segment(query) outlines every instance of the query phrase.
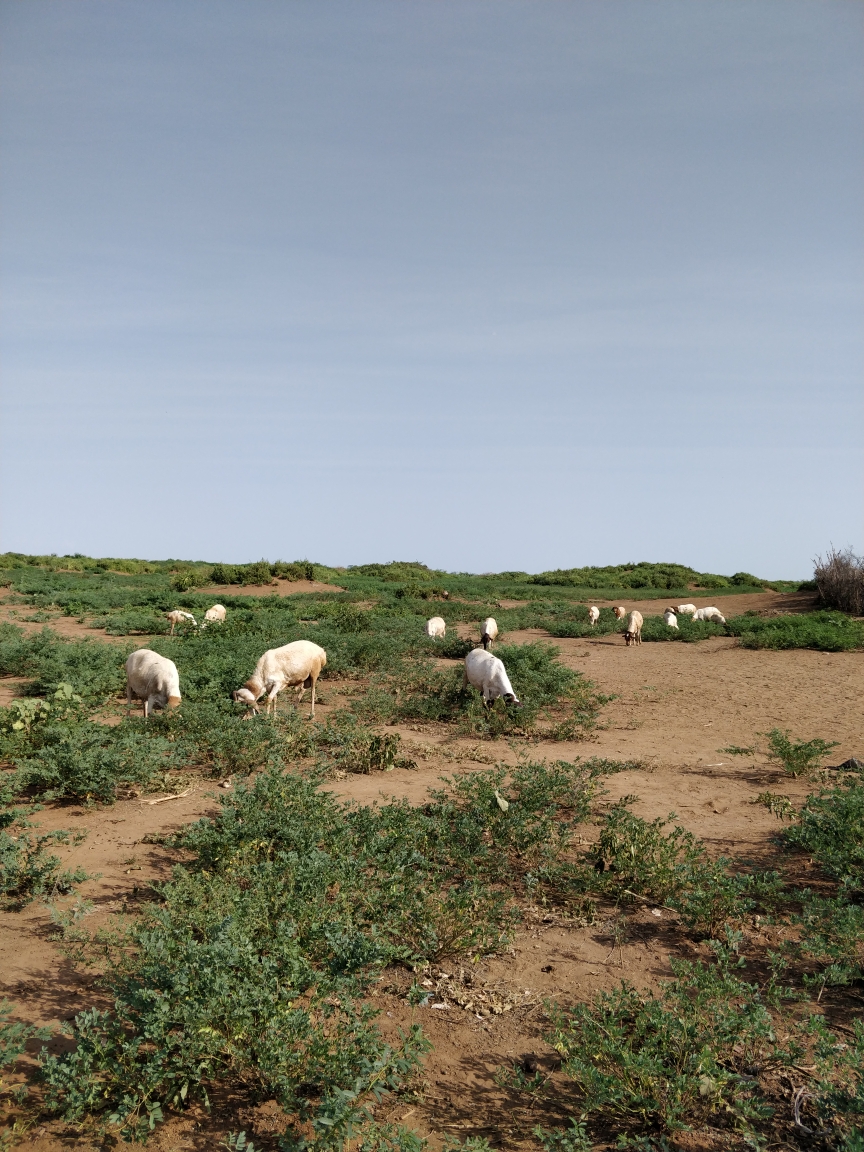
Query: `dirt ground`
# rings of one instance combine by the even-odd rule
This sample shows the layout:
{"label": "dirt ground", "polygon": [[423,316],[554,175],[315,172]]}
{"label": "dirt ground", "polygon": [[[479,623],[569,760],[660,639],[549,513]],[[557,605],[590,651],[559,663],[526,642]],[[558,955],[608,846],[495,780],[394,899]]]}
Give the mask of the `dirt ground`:
{"label": "dirt ground", "polygon": [[[591,740],[579,743],[477,742],[449,737],[435,725],[398,727],[416,769],[336,780],[329,786],[344,799],[366,804],[397,795],[419,803],[443,773],[480,768],[527,753],[533,760],[598,756],[636,761],[640,767],[607,778],[605,803],[633,792],[640,797],[633,810],[647,819],[675,812],[684,825],[706,841],[710,851],[769,864],[776,856],[777,820],[753,799],[766,788],[800,800],[813,785],[780,776],[762,756],[733,757],[721,750],[728,745],[750,746],[770,727],[790,728],[797,738],[821,737],[840,742],[829,762],[864,756],[864,653],[775,652],[741,649],[728,637],[697,643],[650,643],[627,649],[618,635],[555,641],[565,661],[615,698],[603,711],[601,726]],[[519,1061],[551,1070],[555,1056],[543,1040],[542,1000],[548,996],[568,1004],[617,985],[622,978],[642,987],[669,975],[669,955],[693,957],[700,949],[677,930],[675,913],[646,905],[627,915],[625,938],[617,945],[610,917],[588,925],[537,912],[516,936],[511,953],[470,965],[453,961],[417,977],[428,980],[429,1005],[411,1009],[404,996],[411,974],[387,972],[371,999],[381,1009],[380,1026],[389,1036],[412,1021],[420,1022],[434,1044],[415,1092],[379,1105],[377,1117],[401,1120],[424,1135],[487,1136],[494,1145],[512,1148],[527,1143],[539,1115],[494,1082],[496,1068]],[[107,809],[49,806],[35,818],[45,827],[86,829],[87,840],[58,854],[99,876],[81,886],[81,895],[95,903],[92,925],[149,897],[151,882],[167,877],[177,853],[142,841],[149,835],[174,830],[215,808],[219,789],[209,781],[184,798],[153,805],[141,798],[121,801]],[[41,1024],[71,1019],[81,1009],[100,1002],[91,971],[74,969],[53,944],[49,910],[38,901],[24,910],[0,914],[0,994],[14,1000],[17,1015]],[[218,1099],[210,1116],[195,1108],[159,1128],[149,1146],[161,1152],[211,1148],[241,1123],[258,1147],[273,1148],[274,1109],[266,1104],[238,1114]],[[54,1124],[22,1135],[22,1145],[40,1152],[105,1146]],[[788,597],[712,597],[723,612],[788,610]],[[337,706],[347,685],[323,681],[323,713]],[[548,636],[533,630],[501,637],[516,643]],[[626,605],[659,613],[658,601]],[[555,1122],[547,1109],[542,1122]]]}

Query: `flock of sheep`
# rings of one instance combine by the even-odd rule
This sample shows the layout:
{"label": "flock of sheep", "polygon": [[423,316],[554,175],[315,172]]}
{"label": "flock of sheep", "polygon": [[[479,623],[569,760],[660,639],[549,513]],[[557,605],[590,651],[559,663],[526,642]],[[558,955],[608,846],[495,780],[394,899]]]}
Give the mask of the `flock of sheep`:
{"label": "flock of sheep", "polygon": [[[306,689],[311,687],[311,716],[315,716],[315,697],[317,681],[327,661],[325,649],[309,641],[299,640],[263,653],[246,684],[232,693],[233,700],[247,704],[251,714],[259,714],[258,702],[265,694],[267,714],[275,711],[277,695],[286,687],[298,688],[298,705]],[[133,698],[143,701],[145,718],[156,708],[176,708],[181,702],[179,672],[172,661],[149,649],[138,649],[126,660],[127,706],[131,706]],[[521,707],[509,679],[503,662],[488,651],[499,634],[495,618],[489,617],[482,623],[480,648],[473,649],[466,657],[463,683],[479,690],[487,708],[498,698]],[[716,607],[698,609],[691,603],[665,609],[664,620],[669,627],[678,628],[677,615],[690,614],[694,620],[707,620],[725,623],[725,619]],[[642,615],[637,609],[629,613],[624,635],[626,645],[641,644]],[[177,625],[190,621],[194,628],[198,624],[191,613],[177,609],[167,613],[172,636]],[[426,621],[425,632],[430,638],[445,638],[446,622],[437,616]],[[214,605],[205,614],[201,627],[226,621],[227,612],[223,605]],[[593,605],[587,610],[591,625],[597,624],[600,609]],[[628,614],[622,605],[613,609],[618,620]]]}

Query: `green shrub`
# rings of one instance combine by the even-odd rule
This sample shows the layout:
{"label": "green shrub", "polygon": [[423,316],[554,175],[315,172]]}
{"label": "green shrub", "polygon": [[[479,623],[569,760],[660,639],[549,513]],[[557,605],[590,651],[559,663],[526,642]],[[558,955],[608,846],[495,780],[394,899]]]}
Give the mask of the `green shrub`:
{"label": "green shrub", "polygon": [[727,630],[729,634],[738,636],[742,647],[777,649],[804,648],[835,652],[856,650],[864,647],[864,624],[838,612],[820,611],[795,615],[764,617],[746,615],[727,619]]}
{"label": "green shrub", "polygon": [[34,826],[19,809],[0,809],[0,895],[5,903],[19,908],[37,896],[52,892],[67,893],[76,885],[89,877],[82,869],[60,871],[60,858],[47,854],[47,845],[79,843],[85,838],[84,834],[61,830],[38,834],[31,831]]}
{"label": "green shrub", "polygon": [[[398,800],[370,808],[345,805],[299,776],[269,770],[223,799],[218,816],[197,822],[175,841],[195,856],[162,889],[160,903],[149,905],[108,950],[104,983],[114,1003],[110,1010],[80,1012],[71,1028],[75,1049],[58,1055],[41,1054],[47,1107],[73,1122],[95,1113],[128,1136],[143,1137],[171,1109],[202,1098],[217,1086],[279,1101],[296,1141],[302,1125],[311,1125],[314,1146],[339,1149],[352,1127],[369,1121],[365,1101],[372,1094],[393,1089],[414,1070],[428,1046],[416,1027],[390,1047],[374,1027],[375,1012],[358,1000],[383,962],[415,964],[453,952],[489,952],[503,945],[515,917],[511,897],[567,880],[573,828],[587,815],[596,769],[562,763],[518,765],[505,788],[505,769],[454,777],[420,809]],[[508,794],[506,810],[498,800],[503,788]]]}
{"label": "green shrub", "polygon": [[864,891],[864,786],[856,780],[846,784],[828,788],[808,797],[800,812],[800,822],[785,830],[783,834],[786,843],[807,853],[817,860],[827,873],[839,880],[843,890],[854,893]]}
{"label": "green shrub", "polygon": [[833,748],[838,746],[838,742],[827,742],[820,738],[815,738],[808,741],[795,741],[788,730],[784,731],[774,728],[767,734],[769,758],[780,764],[789,775],[796,776],[803,774],[811,775]]}
{"label": "green shrub", "polygon": [[268,561],[263,560],[243,566],[242,571],[242,583],[245,585],[269,585],[272,581],[271,565]]}
{"label": "green shrub", "polygon": [[659,996],[639,992],[625,983],[612,993],[602,993],[590,1004],[577,1004],[571,1009],[553,1008],[549,1013],[553,1028],[546,1038],[563,1059],[562,1071],[577,1095],[580,1117],[593,1124],[611,1125],[619,1135],[652,1132],[669,1134],[689,1128],[697,1128],[717,1117],[750,1137],[754,1125],[770,1116],[772,1111],[749,1070],[773,1058],[777,1050],[773,1022],[756,985],[746,983],[734,974],[728,955],[721,950],[717,964],[691,963],[671,960],[675,978],[663,985]]}

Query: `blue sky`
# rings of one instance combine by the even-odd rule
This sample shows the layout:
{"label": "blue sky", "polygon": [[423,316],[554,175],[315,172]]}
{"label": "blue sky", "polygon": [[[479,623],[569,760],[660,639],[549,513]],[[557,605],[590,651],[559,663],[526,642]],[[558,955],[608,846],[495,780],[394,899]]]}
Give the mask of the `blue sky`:
{"label": "blue sky", "polygon": [[542,569],[645,559],[683,561],[704,570],[799,578],[828,544],[864,546],[864,466],[862,462],[862,40],[854,0],[494,1],[122,0],[0,0],[0,354],[2,366],[2,549],[239,560],[307,557],[334,565],[410,558],[454,570]]}

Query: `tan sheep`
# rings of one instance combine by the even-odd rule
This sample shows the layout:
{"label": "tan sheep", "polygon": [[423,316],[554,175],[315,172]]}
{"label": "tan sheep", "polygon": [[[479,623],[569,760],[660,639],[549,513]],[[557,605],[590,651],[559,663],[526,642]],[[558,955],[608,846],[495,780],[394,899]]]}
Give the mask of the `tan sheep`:
{"label": "tan sheep", "polygon": [[267,713],[275,712],[276,698],[283,687],[298,687],[298,706],[306,687],[311,686],[312,692],[311,714],[314,719],[317,680],[326,664],[326,651],[310,641],[298,640],[281,647],[265,652],[259,660],[252,676],[243,687],[233,693],[233,700],[248,704],[253,714],[260,712],[256,702],[267,692]]}
{"label": "tan sheep", "polygon": [[641,645],[641,630],[644,622],[641,613],[634,609],[630,614],[627,623],[624,635],[626,645],[629,646],[632,644]]}

